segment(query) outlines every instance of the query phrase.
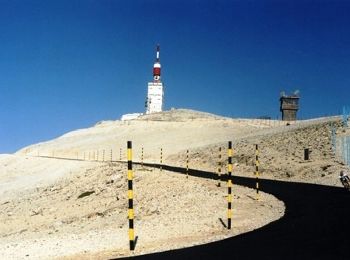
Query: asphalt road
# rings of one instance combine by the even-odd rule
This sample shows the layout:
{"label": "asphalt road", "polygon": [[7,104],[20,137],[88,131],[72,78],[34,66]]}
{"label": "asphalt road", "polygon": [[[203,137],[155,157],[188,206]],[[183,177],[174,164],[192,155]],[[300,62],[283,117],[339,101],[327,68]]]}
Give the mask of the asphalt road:
{"label": "asphalt road", "polygon": [[[350,210],[349,205],[350,193],[342,188],[300,183],[265,180],[260,180],[261,191],[272,194],[286,204],[285,216],[257,230],[219,241],[198,246],[152,254],[137,256],[138,259],[235,259],[340,259],[350,259]],[[249,187],[255,187],[255,179],[233,176],[233,183]],[[191,170],[189,175],[207,178],[216,178],[213,173],[195,170]],[[163,166],[164,169],[184,174],[184,169],[170,166]]]}

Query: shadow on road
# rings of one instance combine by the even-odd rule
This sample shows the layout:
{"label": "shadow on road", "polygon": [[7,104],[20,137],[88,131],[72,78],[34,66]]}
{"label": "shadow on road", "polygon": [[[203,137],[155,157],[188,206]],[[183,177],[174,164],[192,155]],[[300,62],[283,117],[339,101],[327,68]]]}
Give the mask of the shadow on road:
{"label": "shadow on road", "polygon": [[[261,179],[260,183],[263,191],[272,194],[285,203],[286,209],[284,217],[256,230],[233,237],[203,245],[151,254],[138,256],[135,258],[144,259],[217,259],[224,257],[234,259],[338,259],[350,259],[349,252],[350,241],[349,237],[350,231],[349,225],[350,215],[349,205],[350,193],[342,188],[311,184],[277,181]],[[243,177],[233,176],[233,183],[251,188],[255,188],[255,179]],[[202,178],[217,179],[216,174],[209,172],[191,169],[189,175]],[[163,169],[178,173],[185,174],[185,169],[178,167],[163,165]],[[160,167],[156,164],[143,164],[147,166]],[[222,181],[227,180],[227,175],[222,175]]]}

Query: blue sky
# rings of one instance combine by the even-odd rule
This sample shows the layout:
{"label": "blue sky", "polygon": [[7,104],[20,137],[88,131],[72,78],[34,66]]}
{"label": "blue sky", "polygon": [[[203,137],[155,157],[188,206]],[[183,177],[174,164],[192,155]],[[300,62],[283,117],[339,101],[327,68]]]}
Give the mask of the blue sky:
{"label": "blue sky", "polygon": [[91,126],[100,120],[118,120],[123,113],[143,112],[148,82],[152,79],[152,68],[155,57],[155,47],[158,42],[161,46],[162,79],[165,86],[165,107],[188,108],[234,117],[280,116],[278,99],[281,91],[292,92],[298,89],[301,94],[301,108],[298,114],[301,118],[307,118],[339,114],[343,105],[350,105],[350,1],[164,1],[71,1],[8,1],[0,0],[0,153],[12,152],[27,145],[54,138],[68,131]]}

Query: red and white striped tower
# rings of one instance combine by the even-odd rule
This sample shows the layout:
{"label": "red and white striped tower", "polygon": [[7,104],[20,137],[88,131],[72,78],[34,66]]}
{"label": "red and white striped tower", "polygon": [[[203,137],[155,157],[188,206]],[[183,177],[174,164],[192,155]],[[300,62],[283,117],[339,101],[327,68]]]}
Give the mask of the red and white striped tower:
{"label": "red and white striped tower", "polygon": [[157,45],[156,54],[156,60],[153,66],[153,82],[149,82],[148,85],[148,90],[146,104],[146,114],[163,111],[163,99],[164,97],[163,84],[161,81],[161,74],[160,53],[160,49],[159,45]]}
{"label": "red and white striped tower", "polygon": [[157,45],[156,57],[156,61],[153,66],[153,77],[155,82],[159,82],[161,77],[161,67],[159,55],[160,53],[160,47],[161,46]]}

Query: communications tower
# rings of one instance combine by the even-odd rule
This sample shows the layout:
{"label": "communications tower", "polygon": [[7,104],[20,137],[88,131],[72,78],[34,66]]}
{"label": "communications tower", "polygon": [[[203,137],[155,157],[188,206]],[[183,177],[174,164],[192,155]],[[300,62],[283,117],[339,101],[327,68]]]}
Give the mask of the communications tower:
{"label": "communications tower", "polygon": [[146,101],[145,105],[146,109],[146,114],[163,111],[163,105],[164,93],[163,84],[161,81],[161,67],[159,55],[160,55],[160,49],[159,45],[157,45],[156,54],[156,60],[153,66],[153,81],[148,83],[148,89]]}

